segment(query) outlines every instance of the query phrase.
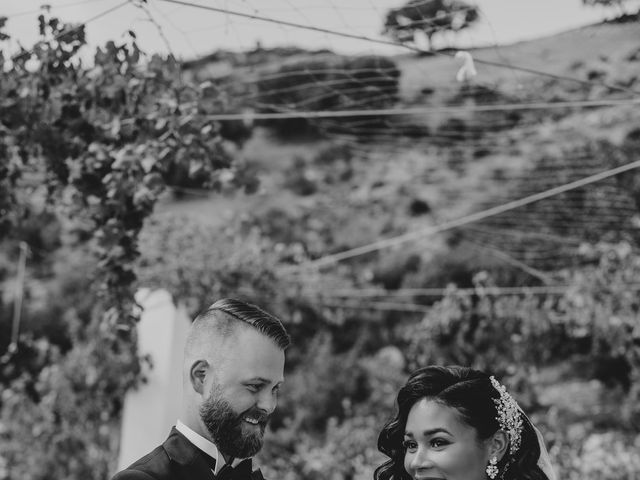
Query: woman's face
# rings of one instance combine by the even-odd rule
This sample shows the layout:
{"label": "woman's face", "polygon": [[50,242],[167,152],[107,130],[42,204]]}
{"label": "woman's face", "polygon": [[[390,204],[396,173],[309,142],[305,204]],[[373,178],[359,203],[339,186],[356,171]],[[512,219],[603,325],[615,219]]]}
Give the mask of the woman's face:
{"label": "woman's face", "polygon": [[412,407],[409,413],[405,429],[404,442],[405,453],[404,466],[409,475],[416,480],[487,480],[485,469],[490,457],[489,442],[479,440],[475,429],[463,422],[457,410],[423,398]]}

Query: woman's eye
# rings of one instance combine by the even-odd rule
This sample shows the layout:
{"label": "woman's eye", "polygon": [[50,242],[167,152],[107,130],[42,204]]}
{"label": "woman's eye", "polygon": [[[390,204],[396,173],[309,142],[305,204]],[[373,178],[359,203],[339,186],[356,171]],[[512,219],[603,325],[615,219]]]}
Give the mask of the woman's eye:
{"label": "woman's eye", "polygon": [[403,448],[408,451],[414,450],[417,448],[416,443],[415,441],[409,440],[405,440],[402,444]]}
{"label": "woman's eye", "polygon": [[439,438],[435,438],[430,441],[432,448],[441,448],[451,443],[446,440]]}

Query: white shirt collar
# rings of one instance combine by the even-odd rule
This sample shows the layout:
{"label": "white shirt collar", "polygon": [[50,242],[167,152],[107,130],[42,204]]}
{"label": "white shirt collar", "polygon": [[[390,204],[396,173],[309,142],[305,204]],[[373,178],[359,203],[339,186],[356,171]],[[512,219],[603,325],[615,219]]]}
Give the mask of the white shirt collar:
{"label": "white shirt collar", "polygon": [[[214,472],[216,476],[226,463],[224,458],[217,448],[216,445],[187,426],[179,420],[176,421],[176,429],[182,434],[194,445],[208,455],[216,460]],[[231,466],[235,466],[240,461],[235,459]]]}

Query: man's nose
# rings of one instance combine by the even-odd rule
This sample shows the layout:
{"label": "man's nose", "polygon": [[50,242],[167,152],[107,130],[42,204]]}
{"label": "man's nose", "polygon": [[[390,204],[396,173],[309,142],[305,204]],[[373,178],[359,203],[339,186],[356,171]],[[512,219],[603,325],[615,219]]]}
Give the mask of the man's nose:
{"label": "man's nose", "polygon": [[270,390],[265,389],[260,395],[258,399],[257,406],[258,408],[268,414],[271,414],[275,409],[277,405],[277,397],[276,393]]}

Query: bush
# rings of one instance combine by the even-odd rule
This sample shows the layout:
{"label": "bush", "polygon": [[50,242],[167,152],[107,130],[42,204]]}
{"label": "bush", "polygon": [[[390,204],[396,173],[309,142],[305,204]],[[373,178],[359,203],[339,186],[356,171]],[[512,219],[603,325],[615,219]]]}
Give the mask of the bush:
{"label": "bush", "polygon": [[[626,392],[621,411],[627,421],[636,425],[640,416],[636,400],[640,389],[640,326],[637,321],[637,312],[640,307],[634,288],[628,282],[640,274],[640,256],[627,244],[611,245],[601,244],[584,251],[585,260],[598,262],[570,272],[564,272],[560,282],[570,286],[564,295],[559,297],[515,296],[493,296],[486,276],[480,274],[475,277],[476,295],[459,294],[454,287],[444,299],[436,303],[420,325],[411,329],[407,334],[409,345],[408,355],[412,365],[437,364],[454,364],[471,365],[503,375],[513,374],[517,365],[518,375],[526,375],[527,371],[560,364],[573,364],[577,371],[587,379],[606,378],[610,390],[620,385]],[[625,364],[625,369],[616,368],[614,376],[605,369],[611,364],[616,365]]]}
{"label": "bush", "polygon": [[[312,364],[301,365],[298,374],[292,381],[287,380],[287,399],[298,412],[304,400],[310,400],[309,407],[302,409],[307,415],[271,433],[265,442],[265,449],[260,454],[266,478],[279,478],[295,480],[301,478],[344,480],[363,480],[372,478],[374,468],[384,462],[384,457],[376,449],[377,438],[384,423],[392,416],[396,392],[405,379],[401,363],[390,361],[386,351],[381,351],[371,357],[359,357],[357,350],[332,360],[326,339],[317,344],[317,348],[310,351],[309,358],[317,367],[309,369]],[[322,428],[316,429],[303,427],[304,418],[319,420]],[[335,405],[334,415],[327,409],[327,405]],[[310,371],[320,371],[320,376],[308,375]],[[319,355],[323,349],[326,355]],[[319,393],[319,398],[312,398]]]}
{"label": "bush", "polygon": [[318,180],[317,175],[308,167],[304,158],[297,156],[292,161],[291,167],[286,170],[285,177],[284,186],[298,195],[303,196],[308,196],[317,192],[318,188],[317,184]]}
{"label": "bush", "polygon": [[637,478],[640,471],[640,436],[635,437],[614,432],[586,434],[583,438],[575,439],[570,443],[562,443],[556,447],[553,457],[556,464],[562,472],[561,478],[569,480],[627,480]]}
{"label": "bush", "polygon": [[33,378],[25,372],[13,381],[2,391],[0,418],[0,475],[3,462],[6,469],[1,479],[24,478],[43,480],[51,478],[106,479],[114,469],[118,442],[121,401],[127,389],[134,385],[139,376],[137,360],[131,351],[116,351],[94,322],[91,327],[76,331],[87,335],[91,340],[74,336],[72,349],[63,357],[45,340],[39,340],[38,347],[49,361]]}
{"label": "bush", "polygon": [[189,314],[194,315],[208,306],[215,299],[226,297],[237,297],[265,306],[276,303],[279,294],[273,266],[277,259],[271,253],[272,244],[264,240],[254,231],[243,237],[188,218],[166,214],[157,216],[146,224],[140,238],[141,255],[136,268],[140,285],[150,288],[163,288],[169,291],[175,299],[185,305]]}

